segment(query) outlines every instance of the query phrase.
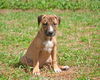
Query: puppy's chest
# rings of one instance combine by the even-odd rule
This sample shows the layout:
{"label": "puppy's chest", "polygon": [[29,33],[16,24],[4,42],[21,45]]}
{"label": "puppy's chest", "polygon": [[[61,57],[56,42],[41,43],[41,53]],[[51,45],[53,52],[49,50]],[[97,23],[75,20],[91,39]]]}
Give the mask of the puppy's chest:
{"label": "puppy's chest", "polygon": [[44,47],[43,50],[49,52],[47,53],[51,53],[51,52],[53,49],[54,44],[53,41],[48,40],[48,41],[43,42]]}

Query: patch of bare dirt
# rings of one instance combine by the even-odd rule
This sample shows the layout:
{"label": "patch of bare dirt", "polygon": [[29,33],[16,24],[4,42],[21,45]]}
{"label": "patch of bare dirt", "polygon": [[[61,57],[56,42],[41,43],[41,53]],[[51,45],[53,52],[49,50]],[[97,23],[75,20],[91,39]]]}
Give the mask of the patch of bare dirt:
{"label": "patch of bare dirt", "polygon": [[93,78],[93,80],[100,80],[100,77],[95,77],[97,78]]}
{"label": "patch of bare dirt", "polygon": [[47,77],[54,80],[73,80],[75,78],[75,74],[74,76],[76,69],[74,66],[73,68],[71,68],[68,70],[64,71],[60,73],[53,73],[43,72],[40,74],[44,77]]}
{"label": "patch of bare dirt", "polygon": [[27,10],[17,9],[0,9],[0,13],[2,14],[12,12],[34,12],[39,11],[37,12],[41,11],[45,11],[44,10],[32,9]]}
{"label": "patch of bare dirt", "polygon": [[18,9],[11,10],[13,9],[0,9],[0,13],[4,14],[3,13],[15,12],[20,12],[23,11],[19,9],[17,10]]}
{"label": "patch of bare dirt", "polygon": [[1,33],[0,34],[0,40],[3,40],[5,37],[5,35]]}
{"label": "patch of bare dirt", "polygon": [[[35,11],[38,11],[39,12],[40,11],[41,12],[41,11],[48,11],[48,10],[39,10],[39,9],[28,9],[28,10],[22,10],[22,9],[0,9],[0,13],[9,13],[9,12],[21,12],[24,11],[24,12],[35,12]],[[67,8],[66,10],[55,9],[51,10],[51,11],[58,12],[58,13],[63,13],[63,12],[73,12],[73,10],[68,10]],[[86,10],[86,9],[85,10],[82,9],[82,10],[75,10],[76,12],[90,12],[89,10]],[[93,11],[90,11],[93,12]],[[49,10],[50,11],[50,10]]]}

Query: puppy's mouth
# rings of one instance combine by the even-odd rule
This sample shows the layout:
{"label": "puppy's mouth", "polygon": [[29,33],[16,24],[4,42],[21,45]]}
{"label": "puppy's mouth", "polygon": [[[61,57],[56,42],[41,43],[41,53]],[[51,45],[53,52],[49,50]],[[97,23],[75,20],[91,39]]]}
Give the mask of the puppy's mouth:
{"label": "puppy's mouth", "polygon": [[55,36],[56,32],[55,31],[51,32],[46,30],[45,33],[46,36],[51,37]]}

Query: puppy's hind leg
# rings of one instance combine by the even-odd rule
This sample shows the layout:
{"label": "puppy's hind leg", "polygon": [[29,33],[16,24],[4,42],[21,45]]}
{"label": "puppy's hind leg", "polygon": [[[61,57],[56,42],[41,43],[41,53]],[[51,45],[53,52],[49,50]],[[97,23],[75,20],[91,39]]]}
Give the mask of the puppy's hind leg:
{"label": "puppy's hind leg", "polygon": [[21,56],[21,60],[20,58],[21,63],[27,65],[28,66],[32,66],[33,65],[33,61],[25,56],[23,56],[22,58]]}

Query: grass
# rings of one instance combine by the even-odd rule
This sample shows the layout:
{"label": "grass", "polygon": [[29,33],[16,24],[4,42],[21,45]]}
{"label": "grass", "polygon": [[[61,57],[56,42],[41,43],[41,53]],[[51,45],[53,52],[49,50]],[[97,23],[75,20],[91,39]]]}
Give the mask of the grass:
{"label": "grass", "polygon": [[92,10],[96,10],[100,9],[100,1],[98,0],[0,0],[0,8],[3,9],[20,9],[18,8],[23,9],[32,9],[33,8],[45,10],[43,9],[67,9],[74,10],[85,9]]}
{"label": "grass", "polygon": [[[100,76],[99,68],[100,66],[100,60],[99,62],[100,56],[100,48],[99,50],[100,45],[99,38],[100,40],[99,30],[100,24],[100,20],[99,15],[100,15],[99,11],[88,11],[83,10],[75,11],[51,10],[47,11],[33,10],[24,11],[18,10],[1,10],[0,17],[0,80],[29,80],[33,79],[37,80],[44,79],[49,79],[51,80],[56,79],[56,80],[60,78],[63,79],[69,79],[68,77],[66,78],[66,76],[73,76],[69,78],[71,79],[70,80],[74,79],[75,80],[93,80],[91,79],[99,80]],[[42,14],[55,14],[61,17],[61,23],[58,29],[58,39],[57,37],[58,43],[58,58],[59,64],[66,65],[68,65],[73,68],[74,73],[70,73],[66,75],[67,74],[60,76],[60,77],[51,72],[47,71],[47,74],[50,74],[50,76],[41,75],[40,77],[32,77],[32,75],[30,67],[24,66],[20,64],[18,64],[20,57],[24,54],[28,47],[30,43],[34,38],[36,36],[37,32],[40,28],[37,24],[37,16]],[[42,71],[43,73],[44,75],[44,71]],[[68,70],[67,72],[64,73],[68,73]]]}

